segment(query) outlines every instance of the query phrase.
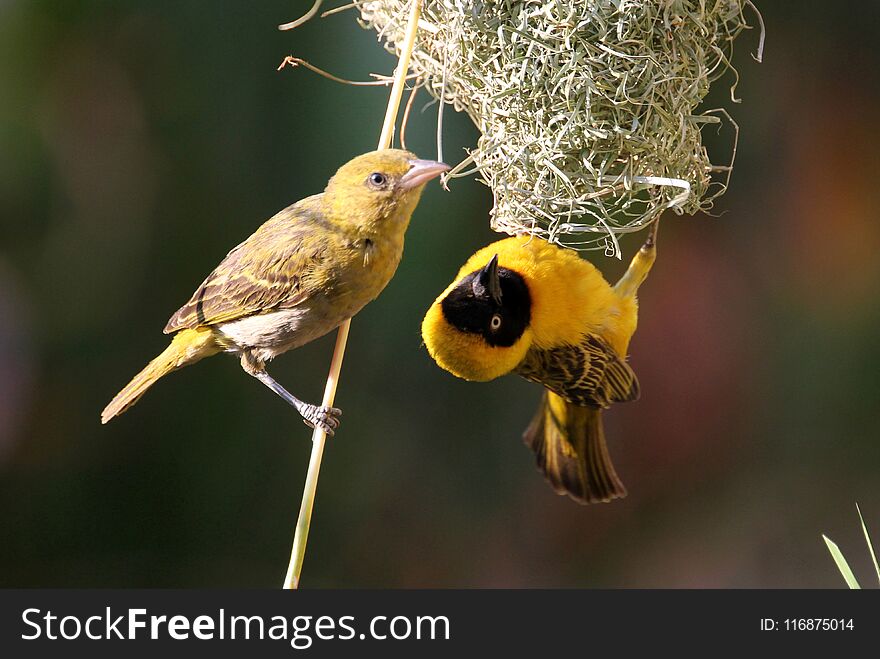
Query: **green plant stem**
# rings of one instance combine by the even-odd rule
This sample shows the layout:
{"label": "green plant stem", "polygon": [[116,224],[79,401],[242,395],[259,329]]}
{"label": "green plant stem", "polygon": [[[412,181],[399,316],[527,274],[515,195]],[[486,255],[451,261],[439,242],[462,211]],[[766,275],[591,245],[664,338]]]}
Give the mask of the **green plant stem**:
{"label": "green plant stem", "polygon": [[[315,427],[312,437],[313,444],[288,568],[283,587],[287,589],[298,589],[305,554],[319,475],[326,438],[326,433]],[[385,149],[391,147],[396,119],[398,114],[421,13],[422,0],[413,0],[408,22],[405,42],[402,47],[396,70],[379,142],[378,149]],[[333,406],[351,322],[349,318],[340,326],[322,402],[323,406]]]}

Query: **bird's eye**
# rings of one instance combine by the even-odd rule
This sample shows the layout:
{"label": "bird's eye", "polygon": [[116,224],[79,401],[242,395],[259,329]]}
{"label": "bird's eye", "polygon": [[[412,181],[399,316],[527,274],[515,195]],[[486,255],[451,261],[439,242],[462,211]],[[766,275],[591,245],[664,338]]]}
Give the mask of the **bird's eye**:
{"label": "bird's eye", "polygon": [[490,322],[490,327],[493,331],[497,331],[501,327],[502,321],[501,315],[496,313],[491,317]]}
{"label": "bird's eye", "polygon": [[368,182],[370,186],[376,188],[380,188],[384,186],[387,182],[387,176],[380,172],[373,172],[368,178]]}

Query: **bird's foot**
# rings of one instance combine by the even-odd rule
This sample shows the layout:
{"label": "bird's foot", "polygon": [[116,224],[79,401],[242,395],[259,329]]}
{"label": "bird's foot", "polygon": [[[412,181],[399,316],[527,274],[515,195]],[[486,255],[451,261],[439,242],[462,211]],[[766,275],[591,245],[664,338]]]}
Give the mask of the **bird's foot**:
{"label": "bird's foot", "polygon": [[305,424],[313,428],[318,428],[329,436],[333,436],[340,423],[339,417],[342,415],[342,411],[338,408],[326,406],[318,406],[306,404],[299,410]]}

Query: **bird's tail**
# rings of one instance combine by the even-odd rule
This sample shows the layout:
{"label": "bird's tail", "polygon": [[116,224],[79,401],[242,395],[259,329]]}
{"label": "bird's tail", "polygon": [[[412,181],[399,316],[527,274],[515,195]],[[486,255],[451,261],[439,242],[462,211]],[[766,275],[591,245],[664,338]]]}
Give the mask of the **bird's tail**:
{"label": "bird's tail", "polygon": [[600,409],[573,405],[552,392],[545,391],[537,413],[524,434],[523,440],[535,452],[537,464],[557,493],[566,494],[581,504],[604,502],[626,496],[626,490],[616,473],[607,450]]}
{"label": "bird's tail", "polygon": [[160,378],[181,367],[195,362],[203,358],[220,352],[221,348],[215,341],[213,331],[209,328],[184,329],[176,334],[167,348],[154,359],[123,388],[104,409],[101,415],[101,422],[105,423],[127,410]]}

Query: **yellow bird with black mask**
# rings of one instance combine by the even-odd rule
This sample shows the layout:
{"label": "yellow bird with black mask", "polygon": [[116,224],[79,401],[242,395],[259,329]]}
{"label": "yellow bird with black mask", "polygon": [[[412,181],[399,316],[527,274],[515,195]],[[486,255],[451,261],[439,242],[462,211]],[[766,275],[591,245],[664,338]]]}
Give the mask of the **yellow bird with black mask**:
{"label": "yellow bird with black mask", "polygon": [[606,443],[601,412],[613,403],[635,400],[639,395],[638,379],[626,361],[629,342],[636,328],[638,306],[636,294],[656,258],[656,222],[648,239],[618,283],[612,287],[593,265],[573,252],[534,237],[520,236],[502,239],[476,252],[461,268],[453,283],[440,295],[428,311],[422,323],[422,335],[430,356],[444,369],[463,379],[483,382],[513,372],[546,388],[539,408],[523,437],[535,452],[537,463],[555,490],[585,504],[623,497],[627,493],[613,466]]}

